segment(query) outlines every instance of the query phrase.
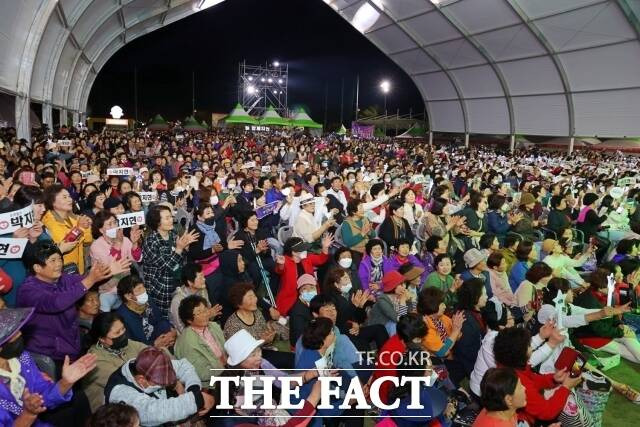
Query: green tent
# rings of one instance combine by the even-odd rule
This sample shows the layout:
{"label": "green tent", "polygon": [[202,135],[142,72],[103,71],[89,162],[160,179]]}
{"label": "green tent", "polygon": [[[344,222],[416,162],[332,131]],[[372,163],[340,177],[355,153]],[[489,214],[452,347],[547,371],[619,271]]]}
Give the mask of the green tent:
{"label": "green tent", "polygon": [[293,116],[290,122],[292,126],[296,127],[300,127],[322,129],[323,125],[312,120],[308,114],[301,107]]}
{"label": "green tent", "polygon": [[183,129],[189,131],[196,131],[196,132],[200,131],[201,132],[206,130],[206,127],[204,127],[199,123],[197,121],[193,116],[188,116],[185,120],[183,124]]}
{"label": "green tent", "polygon": [[347,131],[344,125],[341,125],[340,129],[335,133],[338,135],[346,135]]}
{"label": "green tent", "polygon": [[379,138],[385,138],[386,136],[385,132],[384,132],[383,128],[376,127],[374,131],[374,137]]}
{"label": "green tent", "polygon": [[201,123],[201,125],[205,130],[208,129],[208,125],[204,119]]}
{"label": "green tent", "polygon": [[148,130],[166,130],[170,129],[168,124],[163,117],[159,114],[157,114],[152,120],[148,127],[147,126]]}
{"label": "green tent", "polygon": [[230,124],[242,124],[257,125],[258,121],[247,113],[239,103],[238,103],[228,116],[224,119],[225,123]]}
{"label": "green tent", "polygon": [[270,106],[259,121],[259,124],[265,126],[273,126],[271,125],[280,126],[287,126],[290,124],[288,120],[281,117],[274,108],[273,106]]}
{"label": "green tent", "polygon": [[402,134],[397,136],[396,138],[401,139],[412,139],[425,138],[427,133],[426,130],[419,125],[415,124],[405,132]]}

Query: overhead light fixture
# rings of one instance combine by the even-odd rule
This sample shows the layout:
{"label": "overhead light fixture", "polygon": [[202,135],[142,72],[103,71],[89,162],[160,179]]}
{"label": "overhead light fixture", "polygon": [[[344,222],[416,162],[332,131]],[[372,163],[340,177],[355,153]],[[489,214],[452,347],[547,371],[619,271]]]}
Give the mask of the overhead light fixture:
{"label": "overhead light fixture", "polygon": [[200,0],[200,1],[196,3],[195,10],[198,11],[204,10],[216,5],[224,1],[225,0]]}
{"label": "overhead light fixture", "polygon": [[260,80],[262,81],[260,82],[265,82],[266,81],[264,77],[263,76]]}
{"label": "overhead light fixture", "polygon": [[248,85],[247,88],[247,93],[249,94],[253,94],[257,91],[256,90],[255,86],[251,85]]}
{"label": "overhead light fixture", "polygon": [[278,79],[278,83],[281,84],[283,83],[283,79]]}
{"label": "overhead light fixture", "polygon": [[376,7],[372,6],[369,2],[364,3],[356,12],[352,20],[352,24],[356,29],[362,33],[364,33],[373,27],[382,14],[379,11],[385,10],[381,0],[370,0]]}
{"label": "overhead light fixture", "polygon": [[253,81],[253,76],[249,76],[248,79],[249,81]]}
{"label": "overhead light fixture", "polygon": [[275,60],[273,63],[274,68],[275,67],[279,67],[280,65],[279,61]]}
{"label": "overhead light fixture", "polygon": [[269,82],[267,83],[272,83],[273,81],[272,77],[271,79],[270,77],[267,81]]}
{"label": "overhead light fixture", "polygon": [[385,80],[380,83],[380,87],[383,93],[387,94],[388,93],[389,93],[391,85],[389,81],[387,80]]}

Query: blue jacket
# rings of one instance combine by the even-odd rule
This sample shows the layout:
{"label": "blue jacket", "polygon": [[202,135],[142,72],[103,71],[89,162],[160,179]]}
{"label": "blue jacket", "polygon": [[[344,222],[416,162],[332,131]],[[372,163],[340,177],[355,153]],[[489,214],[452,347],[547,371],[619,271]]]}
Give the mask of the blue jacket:
{"label": "blue jacket", "polygon": [[489,232],[501,237],[505,236],[511,227],[508,222],[508,219],[499,212],[494,210],[488,212],[487,216],[488,220],[488,228]]}
{"label": "blue jacket", "polygon": [[[168,320],[162,318],[159,309],[149,300],[147,309],[141,316],[128,308],[124,303],[117,308],[116,312],[123,318],[129,339],[141,342],[149,346],[153,346],[156,338],[170,330],[171,326]],[[146,326],[143,320],[143,315],[147,319]]]}
{"label": "blue jacket", "polygon": [[519,286],[525,279],[526,274],[530,267],[529,263],[526,261],[518,261],[513,267],[509,275],[509,280],[510,286],[513,292],[515,292]]}

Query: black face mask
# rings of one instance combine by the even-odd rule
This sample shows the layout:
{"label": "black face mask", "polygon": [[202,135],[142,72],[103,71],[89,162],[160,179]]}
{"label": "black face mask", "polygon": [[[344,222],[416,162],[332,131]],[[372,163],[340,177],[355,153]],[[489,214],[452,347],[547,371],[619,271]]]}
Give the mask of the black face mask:
{"label": "black face mask", "polygon": [[120,350],[124,348],[128,345],[128,339],[126,331],[125,333],[115,338],[112,338],[112,345],[109,347],[114,350]]}
{"label": "black face mask", "polygon": [[207,225],[211,226],[215,225],[215,217],[210,217],[212,218],[208,218],[203,222]]}
{"label": "black face mask", "polygon": [[0,351],[0,357],[7,360],[19,357],[23,353],[24,349],[24,341],[21,335],[19,338],[12,342],[7,342],[2,345],[2,349]]}

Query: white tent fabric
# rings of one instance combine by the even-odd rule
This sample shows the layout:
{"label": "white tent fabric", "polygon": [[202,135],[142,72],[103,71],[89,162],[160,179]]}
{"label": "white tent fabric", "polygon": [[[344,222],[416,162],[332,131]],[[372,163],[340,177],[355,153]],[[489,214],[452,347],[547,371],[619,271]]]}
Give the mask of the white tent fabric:
{"label": "white tent fabric", "polygon": [[[601,144],[601,140],[594,138],[574,138],[574,147],[592,147],[597,146],[598,148]],[[552,147],[568,147],[570,144],[570,138],[555,138],[550,140],[539,143],[539,145]]]}
{"label": "white tent fabric", "polygon": [[640,0],[324,0],[411,76],[424,98],[432,130],[446,132],[547,135],[556,136],[640,136],[640,22]]}
{"label": "white tent fabric", "polygon": [[[529,134],[534,135],[619,137],[640,135],[640,0],[323,0],[408,73],[422,94],[433,131],[490,134]],[[74,121],[84,116],[91,87],[100,69],[117,50],[134,39],[224,0],[4,0],[0,4],[0,90],[14,96],[19,136],[29,136],[28,110],[30,102],[43,103],[43,122],[51,124],[51,108],[73,113]]]}

